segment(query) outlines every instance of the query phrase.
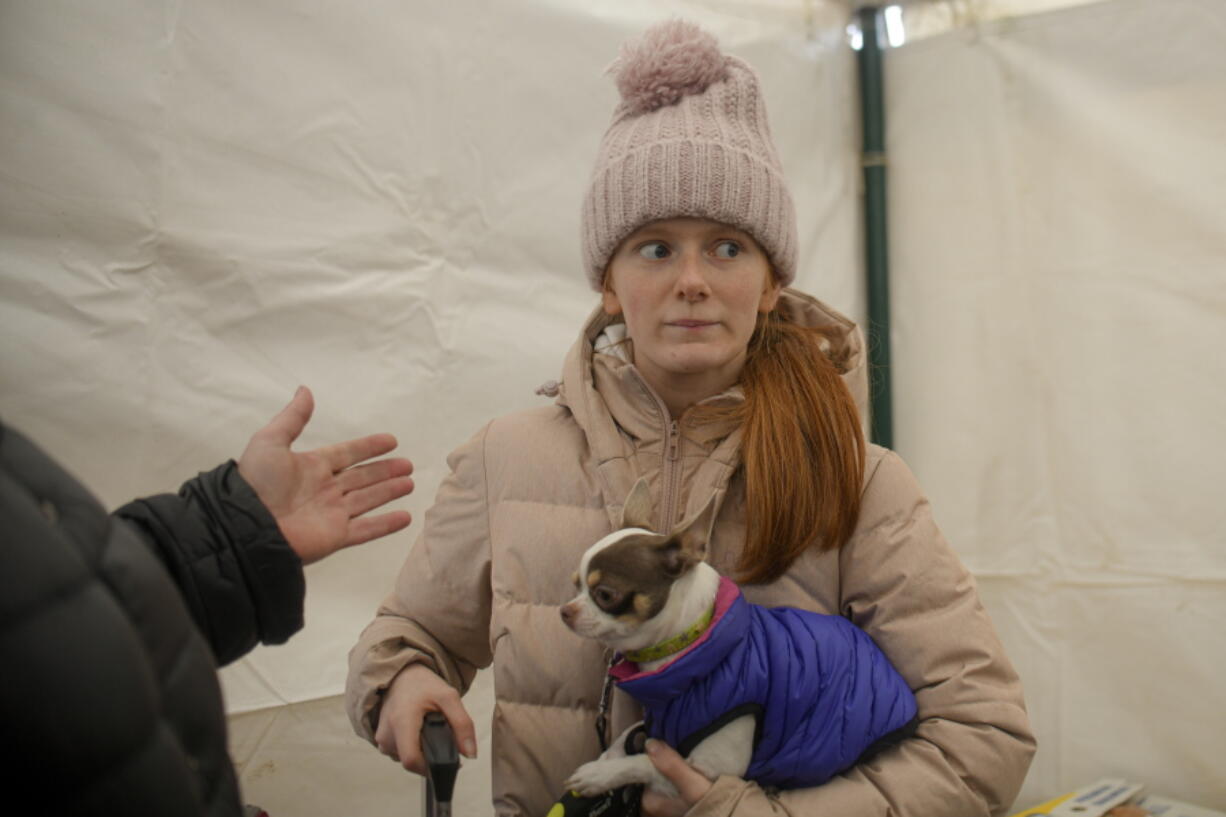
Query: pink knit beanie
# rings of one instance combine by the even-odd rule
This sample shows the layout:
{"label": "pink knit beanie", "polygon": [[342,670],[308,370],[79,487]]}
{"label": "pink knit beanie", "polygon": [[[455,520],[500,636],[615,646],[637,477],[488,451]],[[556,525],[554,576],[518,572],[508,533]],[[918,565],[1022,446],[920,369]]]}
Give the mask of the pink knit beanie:
{"label": "pink knit beanie", "polygon": [[797,230],[793,203],[784,181],[755,71],[743,60],[722,54],[715,38],[692,23],[676,20],[650,27],[639,40],[623,45],[620,57],[611,67],[622,97],[602,141],[582,211],[582,241],[586,271],[593,289],[600,291],[607,262],[623,239],[646,222],[675,217],[701,217],[729,224],[752,235],[769,255],[776,273],[785,287],[795,278]]}

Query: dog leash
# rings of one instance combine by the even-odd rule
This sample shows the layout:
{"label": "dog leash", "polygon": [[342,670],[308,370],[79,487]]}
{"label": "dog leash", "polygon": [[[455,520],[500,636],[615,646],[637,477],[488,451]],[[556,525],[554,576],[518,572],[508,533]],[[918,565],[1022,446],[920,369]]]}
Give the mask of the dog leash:
{"label": "dog leash", "polygon": [[[643,785],[632,784],[621,786],[591,797],[585,797],[573,791],[567,791],[549,810],[547,817],[625,817],[640,817],[640,801]],[[595,728],[602,753],[608,750],[607,728],[613,681],[610,671],[620,656],[613,652],[608,661],[597,713]],[[646,733],[641,724],[632,734],[639,733],[645,738]]]}
{"label": "dog leash", "polygon": [[611,670],[619,657],[617,653],[613,653],[608,661],[597,713],[595,724],[598,739],[602,753],[608,749],[608,738],[607,734],[608,718],[613,682]]}

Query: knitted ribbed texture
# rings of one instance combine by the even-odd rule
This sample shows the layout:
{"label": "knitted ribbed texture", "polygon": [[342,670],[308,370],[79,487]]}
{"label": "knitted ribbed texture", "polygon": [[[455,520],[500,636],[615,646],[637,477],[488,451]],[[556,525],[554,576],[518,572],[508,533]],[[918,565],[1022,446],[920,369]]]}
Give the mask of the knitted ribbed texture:
{"label": "knitted ribbed texture", "polygon": [[[650,221],[676,217],[702,217],[729,224],[751,234],[768,254],[777,275],[785,287],[795,278],[797,230],[793,203],[782,176],[756,74],[744,60],[719,54],[712,37],[691,24],[674,21],[650,28],[639,43],[628,45],[612,70],[617,73],[623,98],[602,141],[582,212],[582,238],[585,267],[591,286],[599,292],[608,261],[624,237]],[[711,70],[712,53],[723,65]],[[704,77],[696,83],[694,73]]]}

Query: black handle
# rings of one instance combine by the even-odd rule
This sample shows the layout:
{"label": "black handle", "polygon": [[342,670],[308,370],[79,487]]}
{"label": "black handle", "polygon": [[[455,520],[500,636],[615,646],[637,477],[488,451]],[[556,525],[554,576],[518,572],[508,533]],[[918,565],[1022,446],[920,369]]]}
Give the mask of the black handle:
{"label": "black handle", "polygon": [[421,745],[427,768],[428,779],[431,786],[434,801],[440,804],[450,804],[460,764],[458,752],[452,732],[444,716],[438,712],[428,712],[424,719],[421,732]]}

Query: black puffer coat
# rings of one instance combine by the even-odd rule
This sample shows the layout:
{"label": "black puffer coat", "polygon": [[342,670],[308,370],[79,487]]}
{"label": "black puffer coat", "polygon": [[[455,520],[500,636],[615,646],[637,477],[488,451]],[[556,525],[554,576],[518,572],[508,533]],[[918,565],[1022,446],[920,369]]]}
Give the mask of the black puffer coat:
{"label": "black puffer coat", "polygon": [[185,483],[177,496],[167,494],[133,502],[111,515],[76,481],[23,435],[0,425],[0,723],[5,745],[0,768],[0,802],[7,814],[170,815],[241,815],[236,778],[227,751],[225,718],[215,668],[242,655],[258,642],[281,643],[301,627],[304,590],[302,564],[232,461]]}

